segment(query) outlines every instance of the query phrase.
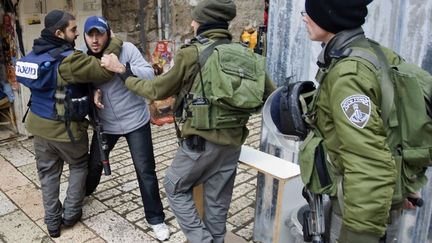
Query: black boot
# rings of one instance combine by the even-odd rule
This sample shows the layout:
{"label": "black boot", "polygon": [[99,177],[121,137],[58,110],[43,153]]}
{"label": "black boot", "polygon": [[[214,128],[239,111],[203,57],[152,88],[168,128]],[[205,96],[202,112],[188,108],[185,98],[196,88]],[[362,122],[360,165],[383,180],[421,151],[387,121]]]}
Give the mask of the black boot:
{"label": "black boot", "polygon": [[49,235],[51,236],[49,237],[56,238],[60,237],[60,226],[59,226],[55,228],[51,228],[47,227]]}
{"label": "black boot", "polygon": [[63,225],[67,228],[74,226],[81,218],[82,216],[82,211],[73,217],[69,219],[67,219],[63,218]]}

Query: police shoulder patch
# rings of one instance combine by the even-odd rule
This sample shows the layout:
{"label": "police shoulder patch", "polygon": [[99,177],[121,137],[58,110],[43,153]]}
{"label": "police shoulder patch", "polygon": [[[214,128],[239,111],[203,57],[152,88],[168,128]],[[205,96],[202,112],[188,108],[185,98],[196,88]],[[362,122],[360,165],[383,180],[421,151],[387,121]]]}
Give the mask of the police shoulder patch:
{"label": "police shoulder patch", "polygon": [[371,111],[371,104],[370,99],[368,96],[361,94],[357,94],[355,95],[351,95],[344,99],[341,103],[341,107],[343,112],[349,121],[354,125],[359,128],[364,128],[369,120]]}

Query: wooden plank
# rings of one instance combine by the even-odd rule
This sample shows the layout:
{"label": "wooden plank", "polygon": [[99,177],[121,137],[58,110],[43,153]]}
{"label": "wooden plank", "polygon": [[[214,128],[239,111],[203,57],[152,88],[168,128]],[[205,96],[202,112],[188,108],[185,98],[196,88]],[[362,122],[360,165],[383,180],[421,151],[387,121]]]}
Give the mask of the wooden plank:
{"label": "wooden plank", "polygon": [[204,217],[203,192],[203,184],[202,184],[195,186],[193,189],[193,199],[199,215],[201,219],[202,218]]}
{"label": "wooden plank", "polygon": [[[204,214],[203,201],[203,185],[201,184],[196,186],[193,189],[193,199],[194,201],[200,217],[203,218]],[[240,237],[229,231],[227,231],[225,237],[225,243],[247,243],[247,241],[241,237]]]}
{"label": "wooden plank", "polygon": [[239,162],[243,163],[258,170],[259,171],[270,175],[278,179],[285,180],[295,177],[300,175],[300,169],[298,165],[288,161],[266,153],[260,151],[252,148],[248,146],[243,145],[242,148],[239,160]]}

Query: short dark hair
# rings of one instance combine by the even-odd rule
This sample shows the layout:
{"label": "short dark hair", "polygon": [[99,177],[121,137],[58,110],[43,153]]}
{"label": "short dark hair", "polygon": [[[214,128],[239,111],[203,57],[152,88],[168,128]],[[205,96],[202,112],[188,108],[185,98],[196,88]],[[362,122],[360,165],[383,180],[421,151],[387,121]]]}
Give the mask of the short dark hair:
{"label": "short dark hair", "polygon": [[60,10],[54,10],[50,12],[49,12],[45,18],[44,23],[46,29],[53,33],[57,30],[60,30],[64,32],[67,27],[68,27],[71,20],[75,20],[75,17],[71,14],[67,12]]}

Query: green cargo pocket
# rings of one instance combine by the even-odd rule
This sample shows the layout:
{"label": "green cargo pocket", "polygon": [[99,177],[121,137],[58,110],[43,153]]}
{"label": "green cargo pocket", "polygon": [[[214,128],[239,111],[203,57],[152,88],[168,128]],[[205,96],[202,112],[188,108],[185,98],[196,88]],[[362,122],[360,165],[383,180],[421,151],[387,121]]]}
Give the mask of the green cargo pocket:
{"label": "green cargo pocket", "polygon": [[407,195],[409,193],[416,192],[420,190],[423,185],[425,185],[427,181],[427,178],[425,174],[428,167],[424,167],[414,166],[410,164],[405,161],[402,161],[401,170],[401,184],[403,192],[403,195]]}
{"label": "green cargo pocket", "polygon": [[[264,60],[259,56],[237,44],[231,45],[221,45],[215,48],[217,51],[219,60],[217,61],[220,66],[218,70],[212,70],[211,77],[216,79],[211,83],[214,96],[218,97],[217,102],[231,106],[235,108],[248,109],[255,109],[262,106],[263,102],[264,89],[265,85],[265,75]],[[224,82],[220,82],[219,80],[224,80]],[[214,60],[209,58],[209,61]]]}
{"label": "green cargo pocket", "polygon": [[431,165],[431,148],[420,148],[408,149],[404,148],[402,151],[404,160],[411,166],[420,167],[418,168],[426,167]]}
{"label": "green cargo pocket", "polygon": [[324,147],[322,143],[323,141],[322,137],[317,136],[311,131],[300,148],[300,163],[301,177],[303,182],[308,189],[312,192],[318,194],[325,194],[334,195],[336,192],[336,186],[334,182],[334,177],[332,171],[328,167],[327,159],[327,155]]}
{"label": "green cargo pocket", "polygon": [[251,113],[235,110],[227,110],[220,107],[216,105],[214,105],[211,110],[210,119],[211,128],[218,129],[231,128],[242,127],[246,125],[249,119]]}
{"label": "green cargo pocket", "polygon": [[404,189],[402,185],[403,184],[401,175],[402,169],[402,157],[400,156],[393,156],[394,160],[395,160],[397,173],[395,186],[393,196],[392,203],[395,204],[399,204],[403,202],[404,198]]}
{"label": "green cargo pocket", "polygon": [[205,103],[201,104],[193,104],[190,106],[193,115],[192,116],[191,126],[196,129],[201,130],[206,130],[210,129],[210,118],[209,118],[211,106],[212,105]]}

